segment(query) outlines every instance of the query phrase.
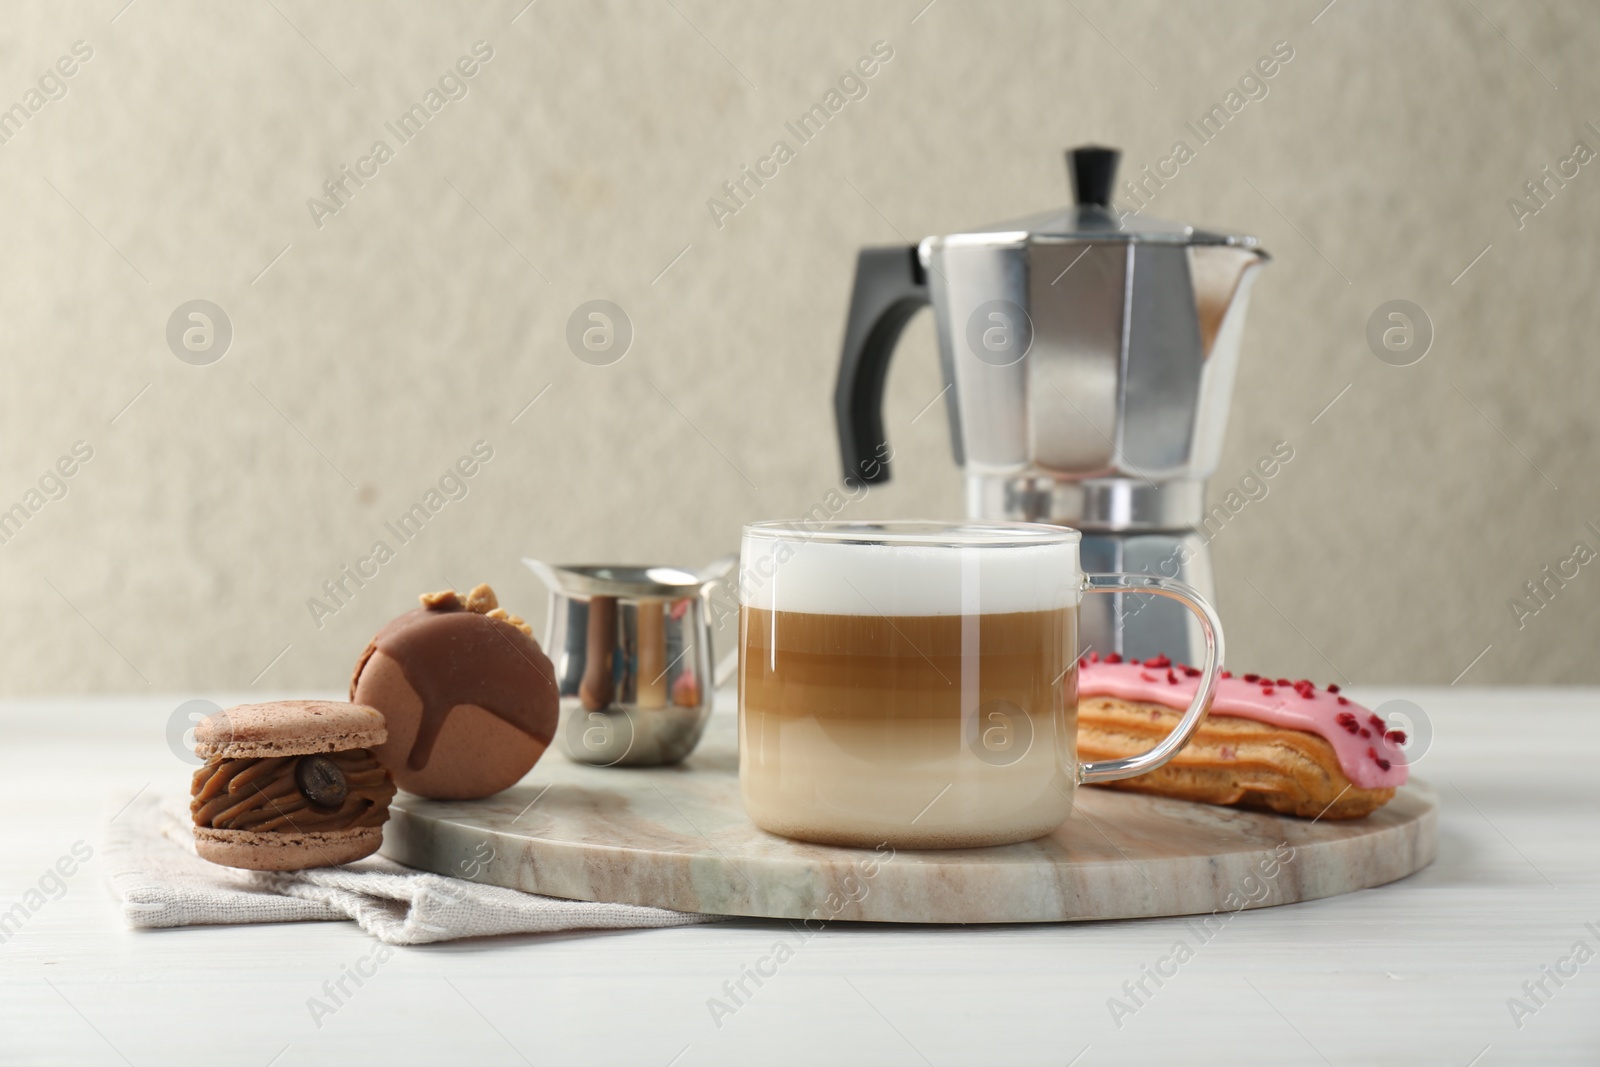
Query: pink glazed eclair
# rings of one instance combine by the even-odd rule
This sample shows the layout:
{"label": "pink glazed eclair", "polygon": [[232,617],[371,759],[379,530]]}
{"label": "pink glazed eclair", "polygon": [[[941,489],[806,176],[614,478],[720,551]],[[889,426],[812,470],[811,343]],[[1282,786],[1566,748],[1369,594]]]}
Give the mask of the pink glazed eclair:
{"label": "pink glazed eclair", "polygon": [[[1252,674],[1235,677],[1224,671],[1210,713],[1188,745],[1164,767],[1108,787],[1313,818],[1344,819],[1363,817],[1387,803],[1408,777],[1404,732],[1340,694],[1337,685],[1319,689],[1307,680],[1272,679]],[[1174,728],[1198,688],[1201,671],[1160,656],[1141,662],[1091,654],[1079,663],[1078,742],[1080,759],[1095,760],[1124,757],[1148,750]]]}

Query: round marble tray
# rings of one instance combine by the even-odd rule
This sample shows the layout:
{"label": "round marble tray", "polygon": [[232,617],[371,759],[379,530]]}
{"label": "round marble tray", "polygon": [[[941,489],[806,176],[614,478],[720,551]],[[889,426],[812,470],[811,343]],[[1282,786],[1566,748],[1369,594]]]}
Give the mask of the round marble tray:
{"label": "round marble tray", "polygon": [[383,854],[413,867],[557,897],[650,905],[695,912],[822,921],[961,923],[1064,921],[1220,913],[1326,897],[1401,879],[1431,863],[1437,848],[1436,796],[1426,784],[1414,783],[1365,820],[1316,822],[1094,788],[1081,789],[1072,817],[1052,835],[1029,843],[984,849],[925,851],[848,849],[798,843],[763,832],[747,821],[739,799],[735,717],[716,714],[698,751],[680,766],[664,768],[598,768],[575,764],[553,749],[519,785],[488,799],[468,802],[430,801],[401,792],[385,832]]}

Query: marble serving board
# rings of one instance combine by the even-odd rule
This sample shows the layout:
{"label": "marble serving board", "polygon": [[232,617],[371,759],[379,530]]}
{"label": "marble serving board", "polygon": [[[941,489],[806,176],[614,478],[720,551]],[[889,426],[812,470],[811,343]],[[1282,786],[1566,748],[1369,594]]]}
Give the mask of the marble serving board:
{"label": "marble serving board", "polygon": [[562,898],[650,905],[693,912],[799,920],[934,923],[1043,922],[1222,913],[1321,898],[1393,882],[1430,864],[1437,849],[1437,800],[1429,786],[1413,782],[1375,814],[1352,822],[1312,821],[1094,788],[1079,789],[1072,818],[1050,836],[1018,845],[956,850],[851,849],[794,842],[762,831],[749,822],[739,800],[735,717],[718,714],[696,752],[678,767],[600,768],[573,763],[554,748],[519,785],[483,801],[445,802],[398,794],[384,836],[383,855],[420,869]]}

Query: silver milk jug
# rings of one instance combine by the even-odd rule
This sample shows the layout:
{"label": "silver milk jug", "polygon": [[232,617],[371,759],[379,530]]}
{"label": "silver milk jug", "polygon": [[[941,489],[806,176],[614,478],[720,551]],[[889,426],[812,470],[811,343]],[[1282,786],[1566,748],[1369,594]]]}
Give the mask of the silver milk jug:
{"label": "silver milk jug", "polygon": [[555,667],[561,706],[563,750],[575,761],[601,766],[651,766],[677,763],[688,756],[702,737],[717,687],[734,674],[736,648],[720,664],[714,653],[707,608],[711,592],[737,563],[730,556],[696,573],[668,566],[596,565],[556,565],[529,558],[522,560],[550,590],[545,648]]}

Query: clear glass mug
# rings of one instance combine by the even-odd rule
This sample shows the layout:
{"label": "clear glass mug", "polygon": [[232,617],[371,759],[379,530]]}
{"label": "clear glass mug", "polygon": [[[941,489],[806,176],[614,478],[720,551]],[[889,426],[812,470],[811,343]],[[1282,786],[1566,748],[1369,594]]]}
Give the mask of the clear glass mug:
{"label": "clear glass mug", "polygon": [[[1032,523],[761,523],[745,526],[741,553],[739,663],[740,796],[755,824],[782,836],[823,843],[864,847],[945,848],[1009,844],[1049,834],[1068,818],[1076,786],[1130,777],[1162,766],[1188,742],[1210,707],[1222,661],[1222,631],[1213,608],[1188,586],[1152,575],[1082,573],[1076,529]],[[1155,748],[1133,757],[1079,764],[1076,743],[1078,605],[1086,593],[1150,593],[1182,601],[1198,617],[1205,644],[1201,686],[1176,729]]]}

